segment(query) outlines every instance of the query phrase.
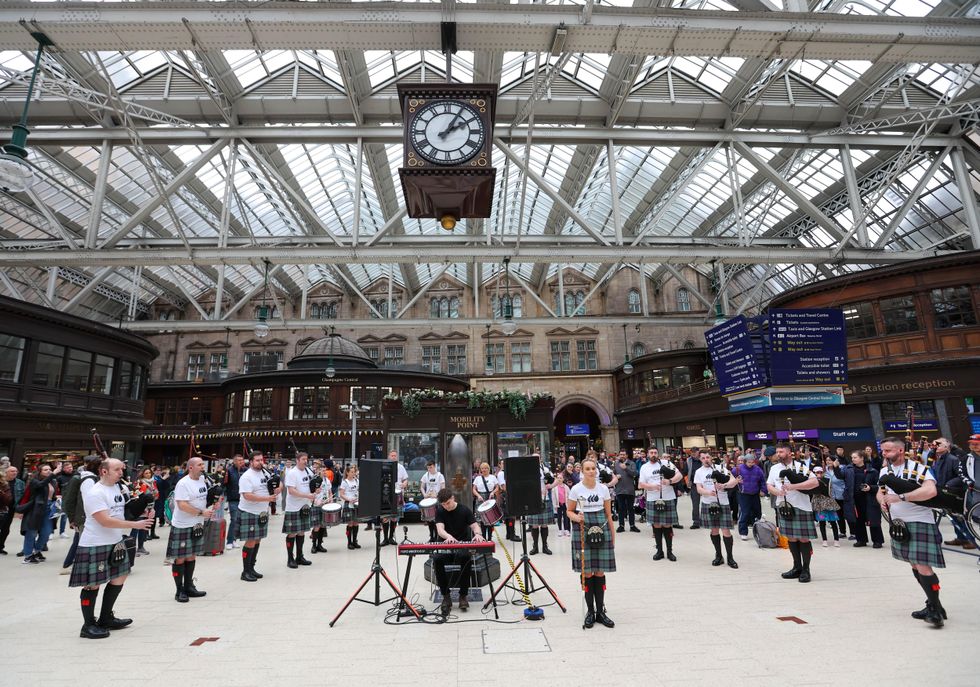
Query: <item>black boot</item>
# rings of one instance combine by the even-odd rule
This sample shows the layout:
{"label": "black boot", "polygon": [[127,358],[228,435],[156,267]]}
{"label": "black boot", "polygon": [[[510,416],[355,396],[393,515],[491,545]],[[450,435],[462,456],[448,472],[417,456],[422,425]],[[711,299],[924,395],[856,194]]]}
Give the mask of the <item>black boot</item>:
{"label": "black boot", "polygon": [[946,616],[946,612],[940,602],[939,596],[940,586],[938,576],[934,574],[928,576],[920,575],[920,583],[927,595],[926,614],[922,619],[938,628],[943,627]]}
{"label": "black boot", "polygon": [[189,601],[188,597],[184,589],[184,585],[185,563],[173,563],[171,567],[176,589],[175,600],[182,603],[185,603]]}
{"label": "black boot", "polygon": [[251,555],[253,549],[247,548],[242,548],[242,557],[243,571],[240,578],[241,580],[249,582],[254,582],[258,579],[251,573]]}
{"label": "black boot", "polygon": [[[353,548],[357,549],[363,548],[359,545],[358,540],[359,526],[355,525],[353,528]],[[326,553],[326,548],[322,550]]]}
{"label": "black boot", "polygon": [[552,555],[552,551],[548,546],[548,540],[549,530],[547,526],[545,526],[540,528],[540,532],[542,547],[542,552],[547,555]]}
{"label": "black boot", "polygon": [[711,534],[710,538],[715,550],[715,557],[712,562],[712,566],[721,566],[724,562],[721,550],[721,537],[717,534]]}
{"label": "black boot", "polygon": [[538,528],[536,527],[531,529],[532,539],[533,543],[532,548],[529,552],[529,555],[535,555],[539,553],[539,547],[538,549],[539,539],[539,535]]}
{"label": "black boot", "polygon": [[666,551],[667,559],[672,562],[676,562],[677,559],[672,550],[673,532],[673,528],[664,528],[663,533],[666,544]]}
{"label": "black boot", "polygon": [[206,596],[207,592],[198,590],[195,585],[193,576],[196,565],[196,560],[190,560],[184,562],[184,584],[183,589],[187,597],[192,598],[198,598]]}
{"label": "black boot", "polygon": [[346,531],[347,543],[347,547],[350,551],[354,549],[353,540],[353,532],[352,528],[347,528]]}
{"label": "black boot", "polygon": [[656,551],[652,558],[655,561],[664,559],[663,542],[664,532],[662,528],[656,527],[653,529],[656,542]]}
{"label": "black boot", "polygon": [[114,604],[122,590],[122,585],[107,584],[103,594],[103,600],[99,618],[97,622],[98,626],[107,630],[116,630],[125,628],[132,624],[132,619],[118,618],[113,613]]}
{"label": "black boot", "polygon": [[261,579],[265,576],[256,571],[255,567],[257,558],[257,554],[260,546],[260,542],[257,542],[253,548],[250,559],[250,571],[253,576],[257,579]]}
{"label": "black boot", "polygon": [[587,608],[587,612],[585,618],[584,618],[583,629],[590,629],[594,626],[596,618],[595,615],[595,605],[593,589],[593,584],[594,577],[585,578],[585,588],[584,592]]}
{"label": "black boot", "polygon": [[294,545],[295,539],[289,536],[286,540],[286,547],[288,559],[287,562],[287,567],[291,569],[295,569],[299,567],[294,556]]}
{"label": "black boot", "polygon": [[516,535],[515,528],[515,523],[513,519],[505,521],[506,531],[506,539],[509,541],[520,542],[521,538]]}
{"label": "black boot", "polygon": [[726,561],[729,567],[734,569],[738,569],[738,565],[733,556],[733,536],[727,536],[723,538],[726,554]]}
{"label": "black boot", "polygon": [[612,628],[616,625],[608,616],[604,605],[605,577],[592,577],[592,583],[593,593],[595,602],[596,612],[596,620],[608,628]]}
{"label": "black boot", "polygon": [[303,549],[305,545],[305,535],[300,535],[295,538],[296,544],[296,563],[303,566],[308,566],[312,564],[312,562],[305,558],[303,554]]}
{"label": "black boot", "polygon": [[97,625],[95,617],[95,605],[98,595],[98,589],[87,589],[83,588],[80,593],[80,602],[83,619],[83,625],[80,632],[80,638],[97,639],[105,638],[109,636],[109,631]]}
{"label": "black boot", "polygon": [[802,569],[799,578],[799,582],[804,583],[808,583],[811,581],[810,566],[810,561],[812,557],[812,544],[808,541],[800,541],[799,545],[801,564]]}
{"label": "black boot", "polygon": [[800,542],[794,541],[789,541],[788,546],[793,559],[793,567],[792,569],[781,574],[781,577],[785,579],[795,579],[799,578],[802,571],[802,567],[800,549]]}
{"label": "black boot", "polygon": [[435,524],[431,522],[428,523],[429,537],[429,542],[432,543],[437,541],[437,532]]}

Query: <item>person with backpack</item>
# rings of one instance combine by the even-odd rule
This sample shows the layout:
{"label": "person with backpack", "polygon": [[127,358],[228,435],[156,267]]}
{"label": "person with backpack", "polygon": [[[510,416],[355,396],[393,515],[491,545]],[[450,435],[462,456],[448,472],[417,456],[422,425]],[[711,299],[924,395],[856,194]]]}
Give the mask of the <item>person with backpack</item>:
{"label": "person with backpack", "polygon": [[62,509],[75,533],[70,547],[63,564],[62,574],[69,574],[74,561],[80,536],[85,523],[84,500],[84,495],[98,480],[98,471],[102,460],[101,456],[92,454],[86,458],[82,468],[73,476],[66,486],[62,495]]}
{"label": "person with backpack", "polygon": [[768,495],[766,483],[766,475],[758,464],[755,453],[751,449],[744,456],[744,463],[737,466],[733,472],[738,480],[737,498],[739,503],[738,530],[741,540],[746,541],[748,537],[749,527],[762,517],[761,502],[761,495]]}

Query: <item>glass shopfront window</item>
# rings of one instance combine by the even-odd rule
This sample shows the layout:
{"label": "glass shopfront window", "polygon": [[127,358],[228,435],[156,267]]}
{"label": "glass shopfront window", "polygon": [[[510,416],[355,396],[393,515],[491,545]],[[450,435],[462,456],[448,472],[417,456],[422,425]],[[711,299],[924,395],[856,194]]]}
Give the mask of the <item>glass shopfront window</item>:
{"label": "glass shopfront window", "polygon": [[935,329],[944,329],[977,325],[976,313],[972,299],[971,290],[968,285],[954,287],[935,289],[931,291],[931,299],[935,316]]}
{"label": "glass shopfront window", "polygon": [[25,345],[25,340],[24,338],[0,334],[0,381],[16,383],[20,381],[20,374],[23,361],[23,356]]}
{"label": "glass shopfront window", "polygon": [[65,347],[42,342],[38,346],[32,383],[37,386],[56,388],[60,386],[65,354]]}
{"label": "glass shopfront window", "polygon": [[886,335],[898,334],[918,331],[920,327],[915,306],[914,296],[902,296],[897,298],[882,299],[879,304],[884,322]]}
{"label": "glass shopfront window", "polygon": [[674,388],[685,386],[691,383],[691,371],[689,366],[680,366],[671,369],[671,386]]}
{"label": "glass shopfront window", "polygon": [[76,349],[69,349],[66,368],[64,374],[62,388],[77,391],[84,392],[88,391],[89,377],[91,372],[93,353]]}
{"label": "glass shopfront window", "polygon": [[496,436],[497,448],[496,458],[498,462],[508,457],[532,455],[536,453],[550,460],[551,455],[550,434],[545,431],[534,431],[532,432],[498,432]]}
{"label": "glass shopfront window", "polygon": [[434,432],[419,432],[415,433],[401,432],[389,432],[388,437],[388,451],[395,450],[398,454],[399,460],[406,469],[409,476],[409,488],[405,499],[412,500],[419,495],[418,483],[422,475],[426,470],[426,461],[434,460],[438,469],[443,471],[439,446],[441,434]]}
{"label": "glass shopfront window", "polygon": [[845,305],[842,308],[848,341],[878,336],[871,302],[862,302]]}
{"label": "glass shopfront window", "polygon": [[91,391],[95,393],[108,395],[110,393],[113,380],[113,375],[115,363],[115,359],[102,355],[96,355],[92,371]]}

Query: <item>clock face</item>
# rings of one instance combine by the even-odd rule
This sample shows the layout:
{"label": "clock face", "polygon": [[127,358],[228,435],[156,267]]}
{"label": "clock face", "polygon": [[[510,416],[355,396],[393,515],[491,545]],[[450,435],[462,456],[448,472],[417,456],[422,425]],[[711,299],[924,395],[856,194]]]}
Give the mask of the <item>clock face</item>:
{"label": "clock face", "polygon": [[483,149],[486,136],[485,124],[477,109],[462,101],[441,100],[429,103],[420,108],[413,119],[410,134],[410,141],[413,149],[424,160],[437,165],[457,165],[468,161]]}

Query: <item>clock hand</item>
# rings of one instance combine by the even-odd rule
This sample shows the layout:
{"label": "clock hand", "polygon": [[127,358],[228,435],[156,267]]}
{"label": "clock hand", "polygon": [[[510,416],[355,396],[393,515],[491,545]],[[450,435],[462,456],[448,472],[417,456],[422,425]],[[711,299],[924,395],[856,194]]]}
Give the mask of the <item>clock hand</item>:
{"label": "clock hand", "polygon": [[456,123],[461,117],[463,113],[462,109],[456,112],[456,114],[452,120],[447,128],[438,134],[440,138],[445,139],[446,136],[457,128]]}

